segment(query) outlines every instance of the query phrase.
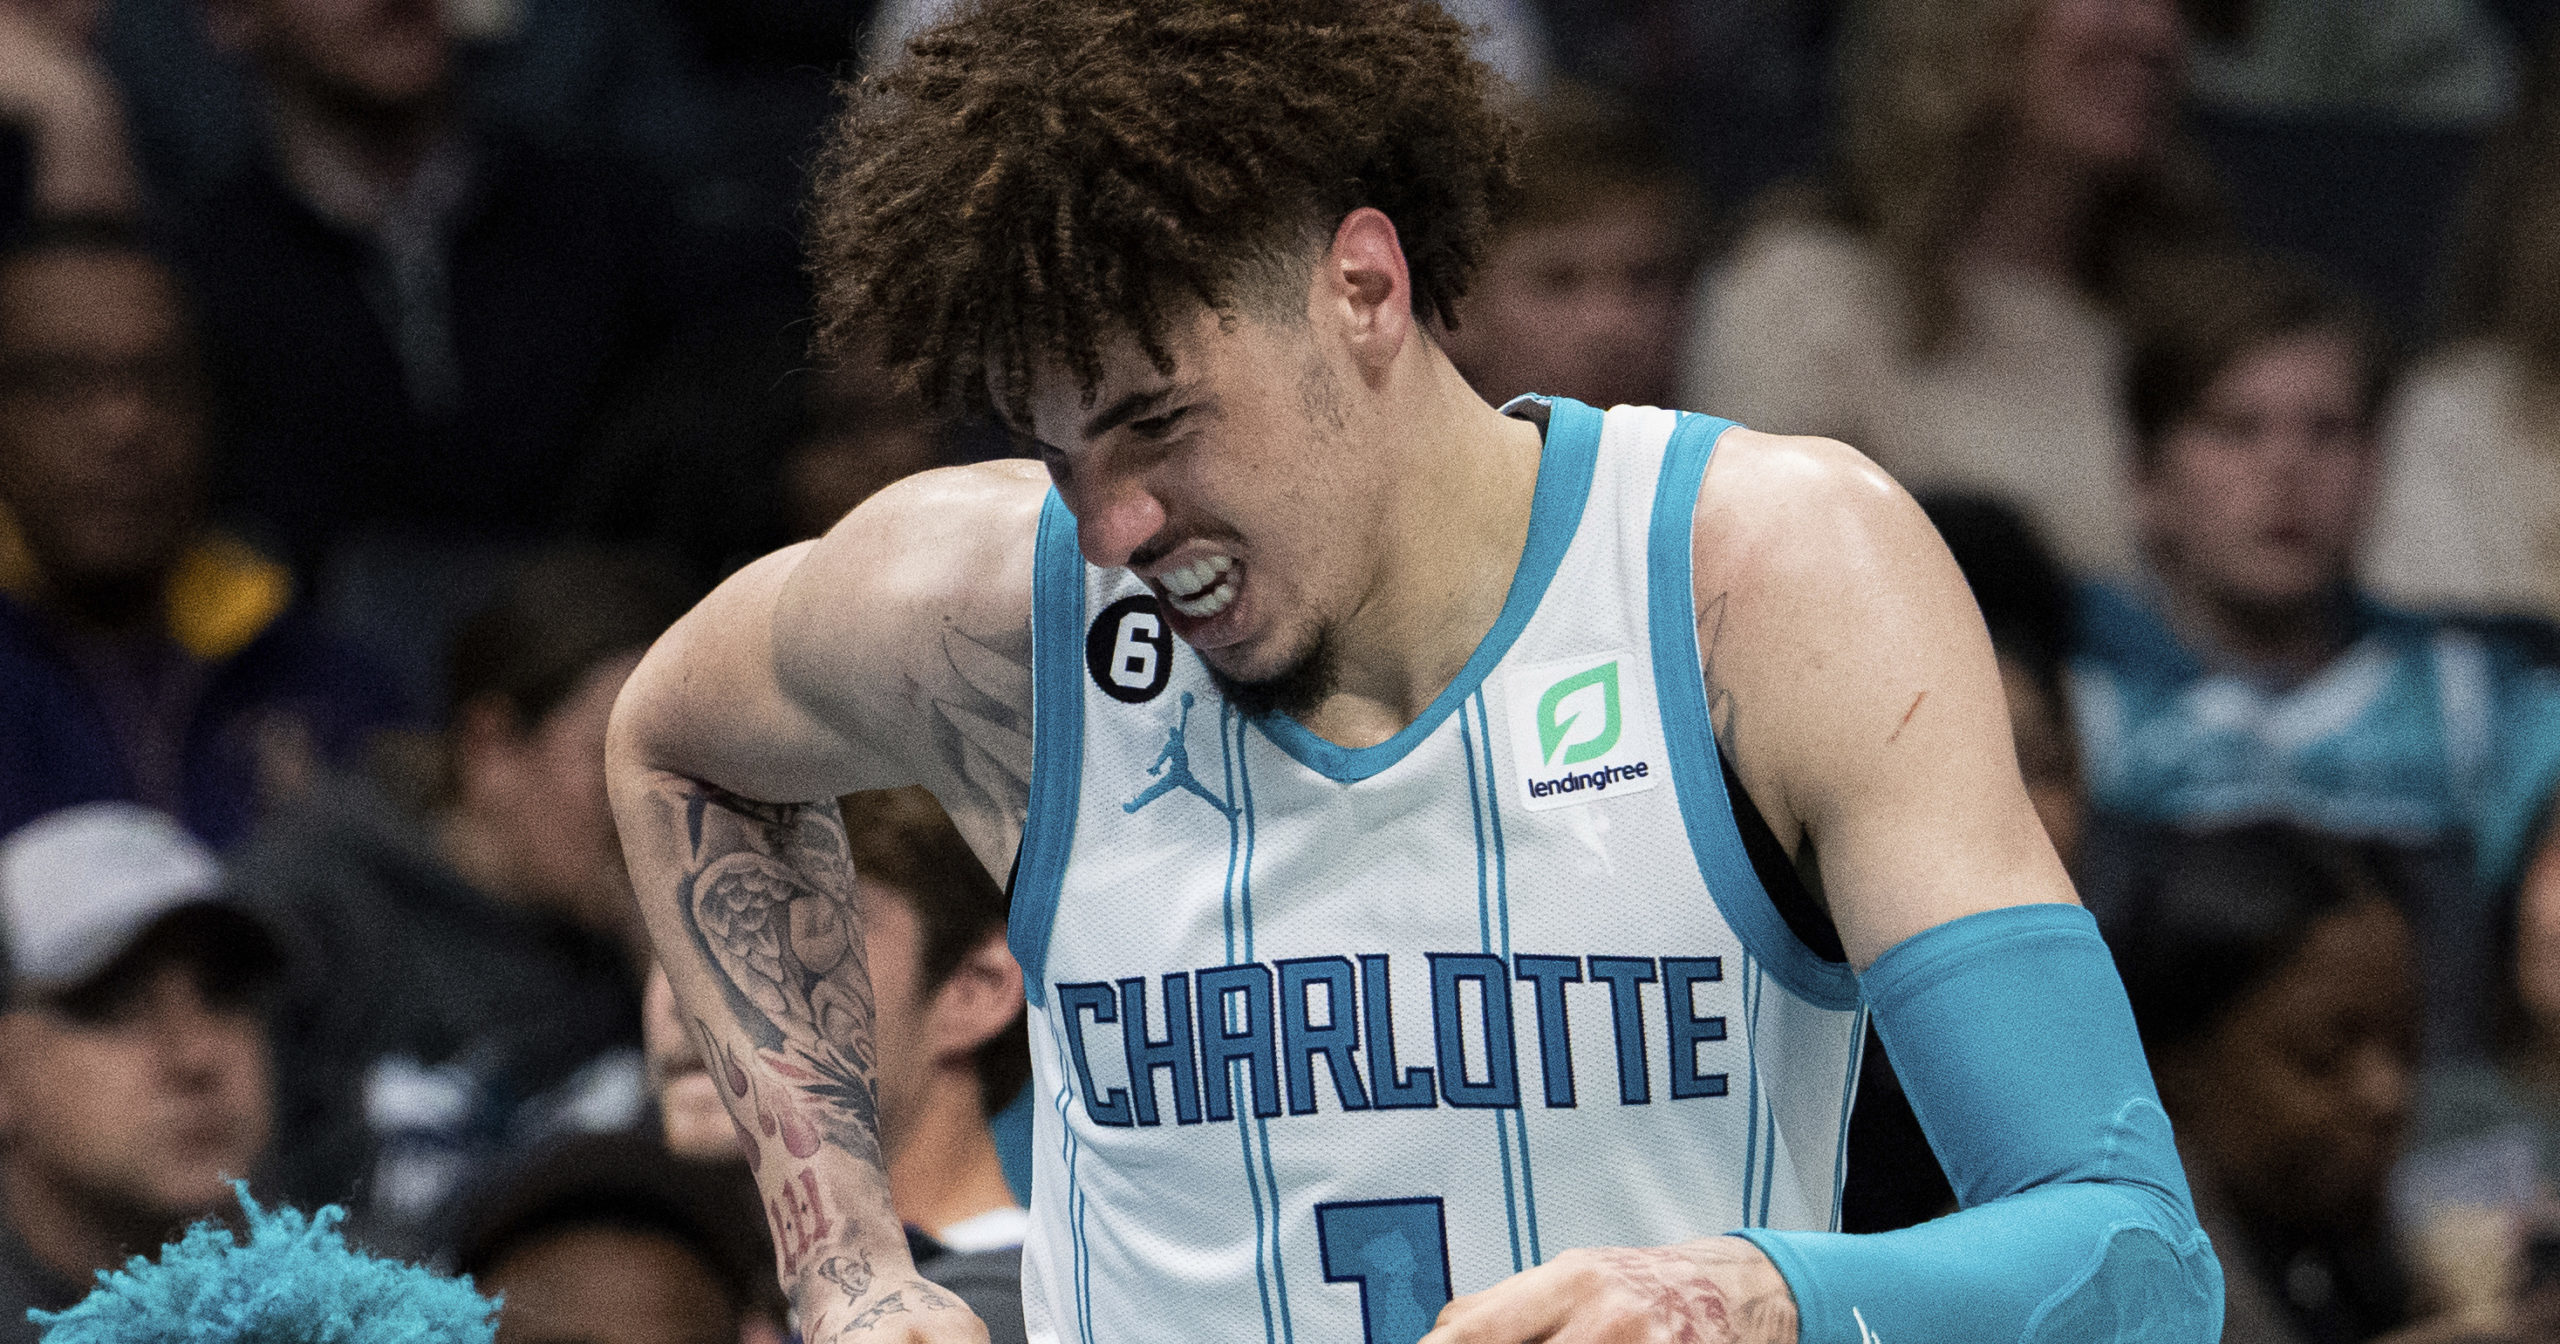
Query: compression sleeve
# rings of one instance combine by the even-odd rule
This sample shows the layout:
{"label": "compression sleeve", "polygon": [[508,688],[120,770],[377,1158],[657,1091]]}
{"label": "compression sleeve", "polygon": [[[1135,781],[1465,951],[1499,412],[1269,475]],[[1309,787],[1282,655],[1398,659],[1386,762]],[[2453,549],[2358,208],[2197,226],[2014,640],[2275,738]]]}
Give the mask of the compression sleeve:
{"label": "compression sleeve", "polygon": [[1932,928],[1886,951],[1861,979],[1862,991],[1915,1112],[1958,1196],[1960,1212],[1910,1229],[1873,1235],[1743,1230],[1784,1275],[1798,1303],[1800,1344],[2212,1344],[2222,1331],[2222,1272],[2202,1231],[2113,960],[2086,911],[2074,905],[2038,904],[1982,912]]}

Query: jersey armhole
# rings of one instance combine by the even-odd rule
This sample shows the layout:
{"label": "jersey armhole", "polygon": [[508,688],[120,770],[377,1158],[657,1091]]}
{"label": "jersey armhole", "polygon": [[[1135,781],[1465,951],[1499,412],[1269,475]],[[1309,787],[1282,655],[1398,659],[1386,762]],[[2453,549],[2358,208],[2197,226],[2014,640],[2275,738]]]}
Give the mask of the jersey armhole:
{"label": "jersey armhole", "polygon": [[1008,884],[1007,945],[1022,969],[1027,1002],[1045,1009],[1044,959],[1073,839],[1082,767],[1084,701],[1082,641],[1086,601],[1086,579],[1073,516],[1053,489],[1042,506],[1035,547],[1032,625],[1032,723],[1033,759],[1023,831]]}
{"label": "jersey armhole", "polygon": [[[1666,447],[1652,505],[1648,539],[1648,615],[1657,695],[1661,703],[1676,795],[1695,860],[1712,898],[1744,947],[1782,986],[1816,1007],[1845,1011],[1861,1004],[1857,982],[1845,960],[1824,958],[1806,939],[1816,932],[1780,909],[1744,821],[1745,807],[1778,858],[1784,853],[1745,792],[1727,787],[1726,767],[1707,709],[1693,585],[1692,527],[1696,502],[1715,443],[1734,422],[1683,412]],[[1812,906],[1790,868],[1780,864],[1795,894]]]}

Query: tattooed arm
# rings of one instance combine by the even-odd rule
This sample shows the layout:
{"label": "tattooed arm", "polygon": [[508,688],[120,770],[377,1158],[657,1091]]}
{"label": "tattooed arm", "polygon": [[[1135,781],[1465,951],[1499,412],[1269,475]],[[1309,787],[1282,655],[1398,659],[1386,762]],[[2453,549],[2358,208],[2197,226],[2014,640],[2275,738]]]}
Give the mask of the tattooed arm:
{"label": "tattooed arm", "polygon": [[1028,780],[1030,554],[1045,478],[1014,463],[927,474],[881,493],[819,542],[789,549],[742,570],[666,635],[630,680],[615,711],[607,771],[627,860],[659,958],[754,1168],[772,1226],[779,1270],[809,1344],[983,1340],[984,1331],[957,1299],[916,1277],[884,1174],[874,1098],[873,1003],[838,794],[918,782],[935,791],[991,872],[1003,873],[1018,842]]}

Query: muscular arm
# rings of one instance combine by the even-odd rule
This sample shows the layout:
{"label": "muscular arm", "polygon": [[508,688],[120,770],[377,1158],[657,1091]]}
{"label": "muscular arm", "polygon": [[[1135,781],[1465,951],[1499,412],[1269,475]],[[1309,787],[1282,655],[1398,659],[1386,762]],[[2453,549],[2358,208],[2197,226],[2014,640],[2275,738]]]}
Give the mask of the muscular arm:
{"label": "muscular arm", "polygon": [[1904,1081],[1967,1210],[1937,1224],[1877,1237],[1758,1232],[1657,1250],[1578,1252],[1451,1307],[1430,1344],[1600,1337],[1768,1344],[1922,1344],[1979,1338],[2202,1342],[2218,1327],[2220,1290],[2110,962],[2082,913],[2020,781],[1992,650],[1967,587],[1924,515],[1880,472],[1841,444],[1733,431],[1718,448],[1700,497],[1693,535],[1693,577],[1709,709],[1719,740],[1786,847],[1818,872],[1822,894],[1898,1064],[1912,1046]]}
{"label": "muscular arm", "polygon": [[838,794],[916,782],[934,790],[982,859],[1000,873],[1019,837],[1028,777],[1030,555],[1043,479],[1008,465],[931,474],[883,492],[821,541],[783,551],[743,570],[668,633],[633,676],[615,710],[607,764],[617,820],[646,921],[686,1022],[711,1067],[765,1199],[781,1272],[809,1341],[983,1338],[963,1307],[914,1275],[883,1171],[874,1100],[873,1003]]}

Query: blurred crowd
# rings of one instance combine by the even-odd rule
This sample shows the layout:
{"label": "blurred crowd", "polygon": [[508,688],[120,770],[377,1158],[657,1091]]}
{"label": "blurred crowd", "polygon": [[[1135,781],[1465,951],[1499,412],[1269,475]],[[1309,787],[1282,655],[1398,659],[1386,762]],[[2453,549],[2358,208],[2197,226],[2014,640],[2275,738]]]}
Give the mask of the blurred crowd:
{"label": "blurred crowd", "polygon": [[[650,965],[604,797],[605,716],[639,654],[712,581],[916,470],[1010,452],[1001,432],[937,420],[877,367],[808,362],[800,186],[843,79],[957,0],[0,0],[0,1342],[34,1338],[20,1318],[223,1202],[227,1175],[300,1203],[345,1202],[361,1241],[462,1269],[508,1297],[500,1339],[695,1344],[788,1338],[773,1272],[824,1234],[807,1207],[762,1206],[721,1097],[735,1064],[701,1057]],[[2560,1340],[2560,370],[2560,0],[1450,0],[1522,99],[1524,195],[1443,344],[1481,393],[1682,406],[1855,444],[1921,496],[1980,600],[2032,796],[2113,945],[2231,1288],[2226,1338],[2256,1344]],[[881,1120],[894,1198],[927,1270],[1017,1340],[1028,1063],[1001,891],[920,792],[846,799],[879,996]],[[1853,1132],[1847,1227],[1875,1231],[1935,1216],[1953,1200],[1873,1041]]]}

